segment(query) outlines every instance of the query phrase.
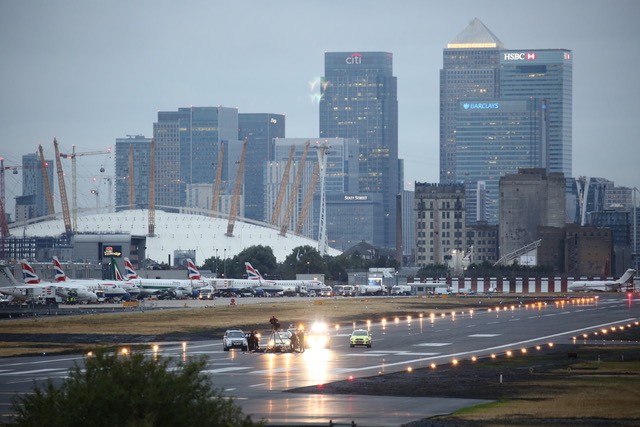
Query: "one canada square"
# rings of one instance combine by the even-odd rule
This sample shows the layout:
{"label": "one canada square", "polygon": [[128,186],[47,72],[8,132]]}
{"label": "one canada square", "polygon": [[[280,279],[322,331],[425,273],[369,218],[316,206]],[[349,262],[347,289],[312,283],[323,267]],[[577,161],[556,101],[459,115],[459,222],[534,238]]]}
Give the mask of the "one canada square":
{"label": "one canada square", "polygon": [[325,52],[325,68],[322,87],[322,95],[319,106],[319,131],[321,138],[354,138],[358,140],[359,148],[359,192],[364,195],[369,194],[382,196],[383,236],[374,236],[373,244],[389,248],[396,247],[396,195],[402,190],[398,158],[398,116],[397,81],[393,74],[392,64],[393,56],[387,52]]}
{"label": "one canada square", "polygon": [[440,183],[465,183],[467,206],[467,223],[482,221],[498,224],[499,177],[517,172],[519,168],[544,168],[549,173],[559,172],[569,179],[572,175],[572,51],[564,49],[506,49],[501,41],[478,19],[474,19],[443,51],[443,67],[440,72]]}

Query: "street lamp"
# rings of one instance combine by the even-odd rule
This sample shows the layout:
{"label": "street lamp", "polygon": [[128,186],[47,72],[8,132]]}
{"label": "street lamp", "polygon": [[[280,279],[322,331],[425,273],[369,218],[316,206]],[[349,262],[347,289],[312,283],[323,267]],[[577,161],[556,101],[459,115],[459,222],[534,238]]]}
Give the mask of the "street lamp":
{"label": "street lamp", "polygon": [[226,247],[224,250],[223,268],[223,272],[225,279],[226,277]]}
{"label": "street lamp", "polygon": [[307,274],[311,273],[310,272],[310,261],[306,261],[307,267]]}
{"label": "street lamp", "polygon": [[215,260],[215,276],[217,279],[218,275],[218,263],[219,265],[218,259],[219,261],[218,254],[218,250],[216,247],[215,252],[216,253]]}

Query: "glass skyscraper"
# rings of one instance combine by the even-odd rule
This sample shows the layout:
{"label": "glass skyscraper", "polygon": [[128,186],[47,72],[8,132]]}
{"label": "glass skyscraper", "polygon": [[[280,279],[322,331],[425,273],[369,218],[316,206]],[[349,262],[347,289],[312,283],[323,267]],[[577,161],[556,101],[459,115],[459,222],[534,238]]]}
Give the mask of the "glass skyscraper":
{"label": "glass skyscraper", "polygon": [[395,247],[396,219],[395,203],[397,193],[402,192],[398,158],[398,118],[397,81],[393,74],[391,53],[383,52],[325,52],[325,69],[322,85],[322,94],[319,107],[320,138],[356,138],[359,142],[359,193],[380,194],[382,198],[383,233],[370,243],[389,248]]}
{"label": "glass skyscraper", "polygon": [[[135,209],[148,208],[149,198],[150,149],[151,139],[140,135],[130,135],[125,138],[117,138],[115,146],[115,203],[116,211],[131,209]],[[133,196],[134,200],[130,201],[129,187],[131,178],[133,181]],[[133,160],[133,169],[130,171],[129,158],[130,149],[132,150]]]}
{"label": "glass skyscraper", "polygon": [[[38,154],[32,153],[30,154],[22,155],[22,196],[33,196],[32,201],[34,205],[33,217],[38,217],[55,214],[53,212],[48,212],[47,199],[42,171],[42,165]],[[45,160],[47,167],[46,174],[47,174],[51,191],[55,190],[54,171],[53,160]]]}
{"label": "glass skyscraper", "polygon": [[[566,177],[572,175],[572,52],[564,49],[508,50],[478,19],[474,19],[444,50],[443,65],[440,74],[441,93],[440,106],[440,183],[464,183],[467,191],[467,223],[487,220],[491,224],[498,224],[499,196],[497,189],[500,176],[509,173],[516,173],[518,168],[544,168],[550,173],[564,173]],[[471,198],[472,194],[484,196],[485,200]]]}
{"label": "glass skyscraper", "polygon": [[240,113],[238,117],[239,128],[238,139],[242,141],[246,138],[248,142],[244,172],[244,211],[245,217],[259,221],[265,221],[268,216],[265,210],[265,162],[275,159],[274,154],[273,142],[274,138],[285,138],[285,116],[281,114],[261,113]]}
{"label": "glass skyscraper", "polygon": [[229,159],[237,155],[238,121],[238,112],[236,108],[218,107],[185,107],[176,111],[158,112],[158,121],[154,123],[155,153],[155,192],[156,198],[155,202],[158,207],[186,207],[186,185],[207,183],[213,185],[220,143],[227,143],[231,146],[225,151],[225,167],[229,164]]}

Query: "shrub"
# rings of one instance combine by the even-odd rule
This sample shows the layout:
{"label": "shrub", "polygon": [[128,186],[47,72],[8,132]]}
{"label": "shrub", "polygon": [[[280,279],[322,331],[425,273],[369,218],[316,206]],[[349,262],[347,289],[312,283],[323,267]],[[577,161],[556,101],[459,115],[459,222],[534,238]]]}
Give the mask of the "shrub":
{"label": "shrub", "polygon": [[133,352],[127,355],[109,354],[105,352],[100,352],[86,359],[83,367],[76,363],[70,370],[68,377],[58,387],[51,379],[41,386],[35,385],[33,393],[14,398],[13,407],[17,414],[16,421],[19,426],[189,426],[248,426],[259,425],[243,414],[241,409],[233,400],[222,395],[221,391],[214,389],[209,377],[201,372],[206,364],[206,358],[202,357],[173,365],[171,358],[148,358],[141,352]]}

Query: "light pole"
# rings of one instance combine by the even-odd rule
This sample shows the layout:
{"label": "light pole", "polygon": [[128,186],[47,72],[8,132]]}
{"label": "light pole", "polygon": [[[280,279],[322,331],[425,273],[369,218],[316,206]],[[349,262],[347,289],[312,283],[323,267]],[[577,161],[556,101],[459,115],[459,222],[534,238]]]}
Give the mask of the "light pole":
{"label": "light pole", "polygon": [[224,250],[223,268],[224,279],[225,277],[226,279],[226,247]]}
{"label": "light pole", "polygon": [[306,261],[307,267],[307,274],[310,274],[310,261]]}
{"label": "light pole", "polygon": [[218,250],[216,247],[215,252],[216,253],[215,260],[215,276],[217,279],[218,275],[218,263],[219,265],[218,259],[219,261],[218,254]]}

